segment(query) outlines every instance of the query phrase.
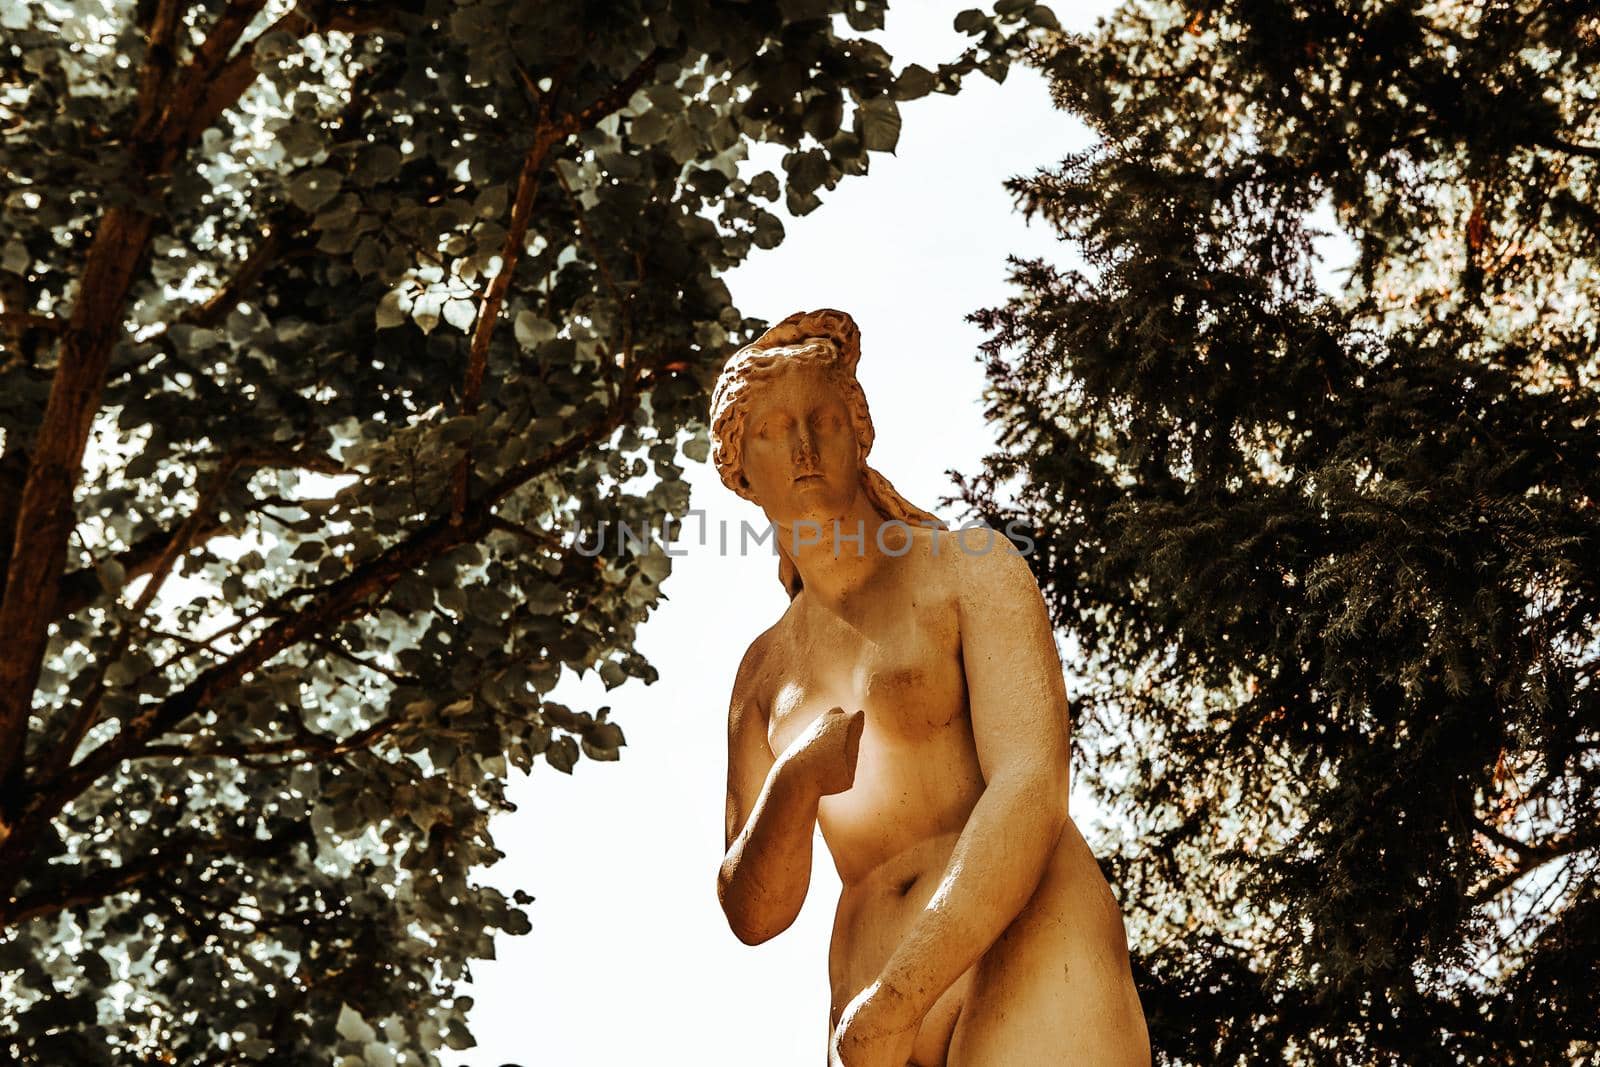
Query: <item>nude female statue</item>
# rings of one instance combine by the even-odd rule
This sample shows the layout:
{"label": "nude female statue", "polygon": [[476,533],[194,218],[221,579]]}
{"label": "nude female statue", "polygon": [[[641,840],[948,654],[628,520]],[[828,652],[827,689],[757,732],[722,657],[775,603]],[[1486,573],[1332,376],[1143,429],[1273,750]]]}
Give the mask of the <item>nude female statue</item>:
{"label": "nude female statue", "polygon": [[865,460],[874,438],[856,371],[860,335],[848,314],[826,310],[790,317],[728,360],[712,400],[713,459],[725,484],[763,508],[776,530],[782,580],[792,600],[781,619],[752,642],[738,669],[730,704],[726,845],[717,891],[730,925],[740,940],[756,945],[787,929],[800,910],[809,885],[813,826],[819,824],[843,885],[830,944],[830,1067],[1040,1067],[1067,1064],[1119,1067],[1151,1063],[1145,1021],[1130,971],[1124,923],[1116,901],[1068,810],[1069,720],[1062,671],[1042,595],[1023,558],[1005,538],[979,529],[952,533],[905,500]]}

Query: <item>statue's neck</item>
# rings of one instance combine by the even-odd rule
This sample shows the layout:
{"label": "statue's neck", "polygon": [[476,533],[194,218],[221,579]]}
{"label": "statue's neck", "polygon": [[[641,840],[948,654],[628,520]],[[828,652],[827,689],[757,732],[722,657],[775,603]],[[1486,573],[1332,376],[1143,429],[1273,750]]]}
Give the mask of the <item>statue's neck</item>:
{"label": "statue's neck", "polygon": [[884,529],[888,522],[867,499],[864,492],[858,490],[847,512],[832,518],[818,518],[790,523],[772,522],[781,552],[787,554],[793,562],[808,593],[836,605],[861,588],[877,571],[889,554],[899,554],[908,536],[898,529]]}

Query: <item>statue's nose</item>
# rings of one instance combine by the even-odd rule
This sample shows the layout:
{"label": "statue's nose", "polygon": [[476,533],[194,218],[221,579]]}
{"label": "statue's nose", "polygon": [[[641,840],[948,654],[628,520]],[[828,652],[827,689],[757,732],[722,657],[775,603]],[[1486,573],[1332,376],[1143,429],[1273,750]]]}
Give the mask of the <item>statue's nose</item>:
{"label": "statue's nose", "polygon": [[816,451],[809,427],[801,426],[797,433],[793,454],[795,465],[813,469],[817,461]]}

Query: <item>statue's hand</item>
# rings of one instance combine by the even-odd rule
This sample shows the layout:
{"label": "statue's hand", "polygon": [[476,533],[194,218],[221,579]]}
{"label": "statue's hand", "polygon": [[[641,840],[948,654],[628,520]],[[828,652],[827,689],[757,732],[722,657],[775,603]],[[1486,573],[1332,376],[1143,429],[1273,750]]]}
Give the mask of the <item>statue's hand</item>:
{"label": "statue's hand", "polygon": [[880,982],[873,982],[844,1009],[829,1048],[829,1067],[905,1067],[909,1062],[921,1022],[906,1001]]}
{"label": "statue's hand", "polygon": [[819,797],[847,791],[853,784],[860,739],[864,728],[864,713],[860,710],[848,712],[839,707],[833,707],[816,718],[805,733],[792,744],[786,756],[817,790]]}

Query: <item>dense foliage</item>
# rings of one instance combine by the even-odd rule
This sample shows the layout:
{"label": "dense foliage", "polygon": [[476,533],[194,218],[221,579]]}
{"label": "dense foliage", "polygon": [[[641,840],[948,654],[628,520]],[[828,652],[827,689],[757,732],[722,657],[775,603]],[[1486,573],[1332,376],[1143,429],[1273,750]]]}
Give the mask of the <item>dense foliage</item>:
{"label": "dense foliage", "polygon": [[[1077,766],[1108,805],[1107,863],[1131,920],[1140,983],[1162,1060],[1173,1063],[1574,1063],[1600,1056],[1600,811],[1600,696],[1596,690],[1600,539],[1600,13],[1575,0],[1219,0],[1129,3],[1087,37],[1057,36],[1035,55],[1062,106],[1100,135],[1096,148],[1012,184],[1022,208],[1052,224],[1082,261],[1015,263],[1013,300],[982,313],[1002,448],[965,494],[996,526],[1019,514],[1036,526],[1038,571],[1059,623],[1083,648],[1087,681],[1075,693]],[[1321,258],[1349,255],[1350,272],[1332,280]]]}
{"label": "dense foliage", "polygon": [[[501,931],[526,931],[527,914],[472,876],[499,856],[486,830],[510,768],[616,758],[624,737],[603,708],[578,712],[544,699],[563,671],[597,670],[609,687],[656,674],[631,645],[670,568],[658,544],[587,556],[573,546],[604,519],[652,530],[687,508],[679,457],[704,458],[706,391],[730,345],[760,325],[740,315],[718,275],[784,235],[772,201],[801,216],[898,138],[897,101],[954,89],[976,68],[998,78],[1023,37],[1054,20],[1031,4],[963,17],[972,48],[941,69],[894,68],[884,49],[858,35],[882,23],[885,0],[423,0],[352,5],[315,0],[53,0],[0,5],[0,571],[0,1059],[32,1063],[435,1063],[438,1049],[471,1044],[454,985]],[[758,142],[784,147],[781,175],[739,165]]]}

